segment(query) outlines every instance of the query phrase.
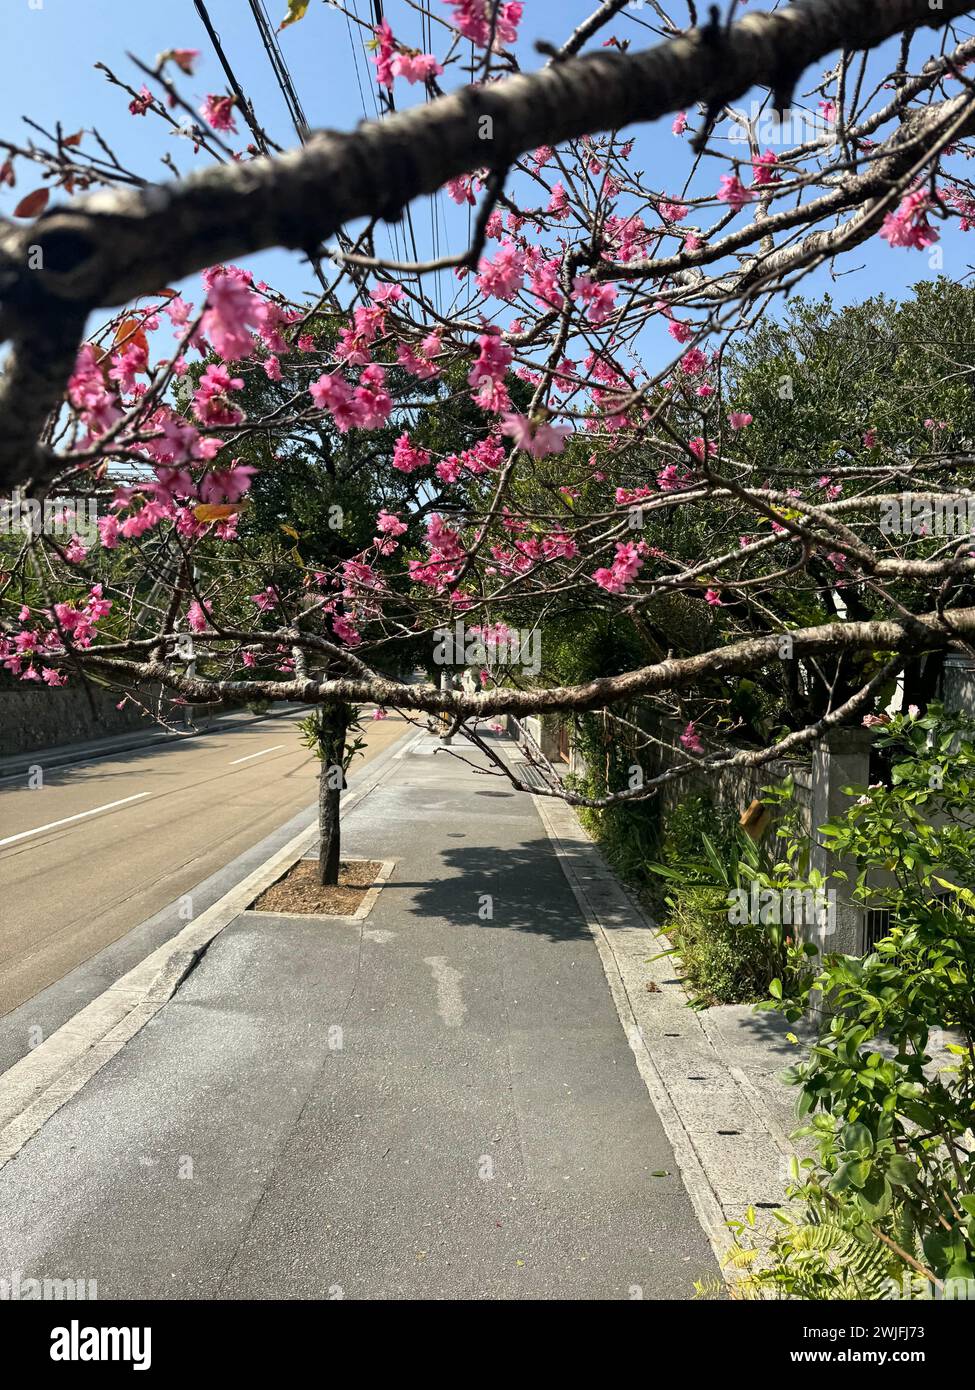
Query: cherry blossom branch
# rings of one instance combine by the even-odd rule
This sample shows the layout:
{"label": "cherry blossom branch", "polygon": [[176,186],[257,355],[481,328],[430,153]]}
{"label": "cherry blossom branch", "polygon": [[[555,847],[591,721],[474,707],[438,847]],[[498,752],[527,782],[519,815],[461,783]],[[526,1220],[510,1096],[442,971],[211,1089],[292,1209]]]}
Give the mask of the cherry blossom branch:
{"label": "cherry blossom branch", "polygon": [[[0,335],[14,340],[17,369],[0,384],[0,486],[51,477],[55,461],[36,444],[46,417],[56,409],[65,377],[65,321],[77,335],[79,320],[96,304],[118,304],[221,259],[237,257],[276,245],[313,253],[321,241],[358,216],[397,217],[411,200],[476,167],[503,168],[528,149],[655,118],[699,100],[713,111],[758,83],[788,93],[804,67],[835,49],[868,49],[906,28],[940,27],[967,11],[965,0],[947,0],[935,11],[923,0],[803,0],[780,11],[750,14],[726,30],[711,25],[639,53],[602,51],[552,64],[536,74],[465,89],[344,134],[321,133],[300,150],[281,157],[211,169],[172,185],[98,194],[45,213],[27,229],[4,228],[0,244]],[[49,352],[38,341],[38,322],[49,325],[63,315]]]}

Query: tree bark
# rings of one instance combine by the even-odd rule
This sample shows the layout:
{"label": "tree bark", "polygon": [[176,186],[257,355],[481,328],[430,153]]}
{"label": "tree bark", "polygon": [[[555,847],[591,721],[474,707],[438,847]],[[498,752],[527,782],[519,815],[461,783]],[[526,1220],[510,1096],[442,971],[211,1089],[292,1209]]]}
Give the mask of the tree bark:
{"label": "tree bark", "polygon": [[318,868],[319,883],[323,886],[335,886],[338,882],[341,859],[341,793],[345,785],[343,768],[346,738],[349,725],[349,711],[343,704],[324,708],[319,712],[318,731],[320,758],[319,797],[319,826],[320,838]]}
{"label": "tree bark", "polygon": [[318,869],[319,882],[322,886],[337,885],[339,876],[341,843],[340,806],[341,789],[330,785],[327,766],[323,761],[320,774],[319,795],[319,820],[320,842]]}

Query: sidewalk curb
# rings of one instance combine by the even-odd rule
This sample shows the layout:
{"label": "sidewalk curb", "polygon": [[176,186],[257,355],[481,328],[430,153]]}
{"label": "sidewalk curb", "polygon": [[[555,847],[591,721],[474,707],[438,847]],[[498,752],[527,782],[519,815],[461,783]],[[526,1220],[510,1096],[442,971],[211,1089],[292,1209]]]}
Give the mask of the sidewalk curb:
{"label": "sidewalk curb", "polygon": [[[195,919],[145,958],[0,1076],[0,1171],[57,1110],[73,1097],[172,997],[218,935],[248,908],[248,904],[299,861],[318,839],[318,824],[313,822]],[[393,759],[382,756],[374,773],[342,799],[342,813],[348,815],[394,767]]]}
{"label": "sidewalk curb", "polygon": [[[533,803],[596,946],[620,1021],[642,1078],[672,1148],[685,1187],[728,1284],[736,1282],[736,1274],[724,1262],[734,1242],[727,1222],[740,1217],[752,1200],[735,1190],[735,1182],[755,1183],[754,1202],[764,1207],[786,1204],[781,1176],[783,1159],[796,1151],[745,1072],[723,1060],[714,1036],[699,1012],[689,1008],[682,984],[673,979],[670,967],[659,968],[661,936],[606,862],[567,802],[533,795]],[[734,1166],[743,1157],[728,1148],[727,1139],[744,1140],[744,1180]],[[704,1083],[704,1092],[694,1094],[687,1084],[689,1078]],[[636,993],[650,978],[655,990],[642,998]],[[675,1035],[682,1040],[676,1048],[666,1040]],[[582,878],[576,870],[580,861],[585,866]],[[704,1074],[687,1078],[688,1069]]]}

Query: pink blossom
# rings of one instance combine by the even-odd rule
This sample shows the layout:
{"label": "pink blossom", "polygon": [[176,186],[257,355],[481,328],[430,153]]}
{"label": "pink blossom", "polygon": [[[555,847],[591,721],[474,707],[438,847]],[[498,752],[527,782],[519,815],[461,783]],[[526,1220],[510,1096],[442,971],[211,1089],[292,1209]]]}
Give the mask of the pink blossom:
{"label": "pink blossom", "polygon": [[500,245],[493,261],[485,257],[481,259],[476,280],[481,293],[510,302],[523,287],[526,262],[525,253],[510,240]]}
{"label": "pink blossom", "polygon": [[402,473],[409,474],[419,468],[429,466],[431,459],[428,451],[413,445],[408,432],[404,432],[396,441],[392,461],[392,466]]}
{"label": "pink blossom", "polygon": [[616,289],[613,285],[607,283],[599,284],[589,276],[581,275],[573,279],[573,294],[587,306],[587,321],[596,326],[602,324],[610,317],[615,307]]}
{"label": "pink blossom", "polygon": [[203,373],[193,399],[194,414],[204,424],[220,426],[230,426],[241,422],[244,418],[243,412],[230,401],[228,392],[243,390],[244,379],[230,376],[226,368],[217,364],[210,364]]}
{"label": "pink blossom", "polygon": [[727,203],[735,212],[739,212],[753,197],[752,191],[743,184],[738,174],[726,174],[721,176],[717,196],[718,201]]}
{"label": "pink blossom", "polygon": [[703,351],[699,348],[691,348],[680,358],[680,369],[687,375],[699,375],[705,368],[707,364],[707,359]]}
{"label": "pink blossom", "polygon": [[708,588],[704,596],[707,603],[711,606],[723,606],[720,595],[720,591],[713,588]]}
{"label": "pink blossom", "polygon": [[676,136],[682,135],[688,127],[688,122],[686,112],[682,111],[677,114],[672,124],[672,133]]}
{"label": "pink blossom", "polygon": [[234,96],[208,94],[200,112],[214,130],[221,131],[237,132],[233,111],[236,99]]}
{"label": "pink blossom", "polygon": [[256,467],[245,463],[239,459],[234,459],[227,469],[211,471],[201,482],[199,490],[201,499],[207,504],[237,503],[249,491],[253,475],[258,471]]}
{"label": "pink blossom", "polygon": [[447,192],[453,201],[459,205],[467,204],[473,207],[476,201],[475,192],[476,177],[469,175],[465,175],[448,180],[445,186]]}
{"label": "pink blossom", "polygon": [[377,67],[377,84],[392,90],[395,75],[392,66],[392,60],[396,52],[396,46],[392,30],[387,20],[383,19],[379,25],[373,29],[375,39],[376,51],[369,60]]}
{"label": "pink blossom", "polygon": [[185,48],[169,50],[163,57],[172,59],[183,73],[188,76],[193,76],[196,61],[200,55],[200,50]]}
{"label": "pink blossom", "polygon": [[609,593],[620,593],[636,577],[643,565],[647,550],[646,542],[635,542],[616,543],[615,549],[616,553],[611,567],[598,569],[592,574],[593,581]]}
{"label": "pink blossom", "polygon": [[204,279],[207,286],[208,307],[202,318],[201,329],[211,343],[218,356],[231,361],[249,357],[254,349],[254,339],[249,329],[258,327],[261,321],[262,300],[250,289],[250,274],[235,267],[217,267],[205,273]]}
{"label": "pink blossom", "polygon": [[394,57],[391,65],[394,76],[405,78],[410,84],[430,82],[435,76],[442,74],[444,69],[432,54],[426,53],[409,54],[400,52]]}
{"label": "pink blossom", "polygon": [[754,181],[754,186],[766,186],[781,182],[781,173],[777,170],[778,156],[771,150],[767,150],[764,154],[756,157],[752,162]]}
{"label": "pink blossom", "polygon": [[377,518],[377,530],[384,535],[397,536],[404,534],[408,528],[398,515],[381,510]]}
{"label": "pink blossom", "polygon": [[739,431],[748,427],[753,421],[753,417],[750,413],[744,412],[731,412],[728,418],[731,429],[735,431]]}
{"label": "pink blossom", "polygon": [[479,355],[468,373],[468,382],[474,388],[473,399],[484,409],[499,413],[509,408],[510,403],[507,390],[504,385],[504,377],[513,358],[513,350],[503,343],[499,334],[483,334],[478,339]]}
{"label": "pink blossom", "polygon": [[905,196],[896,212],[888,213],[878,234],[888,242],[891,247],[908,248],[922,250],[940,240],[940,233],[928,223],[927,214],[933,205],[928,193],[921,188]]}
{"label": "pink blossom", "polygon": [[[490,0],[445,0],[454,9],[453,23],[461,33],[479,47],[486,48],[493,41],[495,48],[505,44],[513,44],[517,38],[517,31],[523,12],[523,4],[516,0],[504,0],[498,5]],[[492,10],[496,12],[492,32]]]}
{"label": "pink blossom", "polygon": [[[693,455],[700,461],[703,462],[705,457],[705,442],[702,436],[698,436],[688,440],[688,447]],[[713,441],[708,441],[706,448],[708,456],[713,456],[717,454],[717,444]]]}
{"label": "pink blossom", "polygon": [[118,543],[119,525],[117,519],[113,514],[98,518],[96,523],[102,546],[107,549],[115,549]]}
{"label": "pink blossom", "polygon": [[335,614],[332,618],[333,631],[338,638],[350,646],[358,645],[361,641],[361,635],[349,620],[341,615]]}
{"label": "pink blossom", "polygon": [[567,193],[563,184],[559,181],[553,185],[550,199],[546,209],[547,213],[559,220],[565,220],[570,216],[570,211]]}
{"label": "pink blossom", "polygon": [[133,115],[144,116],[153,104],[154,98],[148,88],[143,84],[140,89],[139,93],[129,104],[128,111]]}
{"label": "pink blossom", "polygon": [[196,599],[190,604],[187,614],[187,621],[190,628],[194,633],[201,633],[207,630],[208,624],[208,616],[201,604]]}
{"label": "pink blossom", "polygon": [[279,602],[279,596],[276,590],[273,586],[269,585],[262,592],[250,596],[251,601],[262,611],[266,612],[276,607]]}
{"label": "pink blossom", "polygon": [[536,459],[563,452],[566,440],[573,434],[571,428],[563,426],[554,426],[546,422],[540,423],[533,429],[531,421],[523,414],[509,413],[503,416],[502,433],[511,437],[517,447],[529,453]]}
{"label": "pink blossom", "polygon": [[695,755],[703,755],[705,751],[704,746],[696,731],[696,724],[692,721],[687,724],[684,732],[679,736],[679,742],[689,752]]}

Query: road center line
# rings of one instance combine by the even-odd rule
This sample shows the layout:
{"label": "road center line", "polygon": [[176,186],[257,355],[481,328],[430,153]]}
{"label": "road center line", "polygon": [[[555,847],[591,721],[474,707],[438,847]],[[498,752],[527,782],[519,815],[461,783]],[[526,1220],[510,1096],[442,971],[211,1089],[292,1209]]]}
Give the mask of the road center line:
{"label": "road center line", "polygon": [[135,800],[150,796],[150,792],[142,792],[87,811],[82,812],[33,829],[27,830],[0,840],[0,847],[6,846],[32,836],[129,803]]}
{"label": "road center line", "polygon": [[254,758],[262,756],[267,753],[286,747],[283,743],[282,745],[276,745],[235,760],[230,763],[231,766],[248,761]]}

